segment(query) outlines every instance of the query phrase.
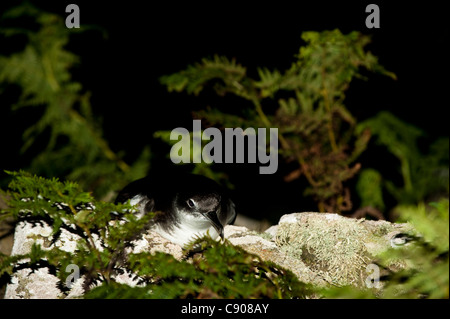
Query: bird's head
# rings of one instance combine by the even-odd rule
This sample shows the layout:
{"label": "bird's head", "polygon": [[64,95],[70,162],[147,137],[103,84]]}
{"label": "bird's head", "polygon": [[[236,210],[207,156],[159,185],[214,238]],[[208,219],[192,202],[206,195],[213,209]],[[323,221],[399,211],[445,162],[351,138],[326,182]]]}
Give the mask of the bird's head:
{"label": "bird's head", "polygon": [[182,208],[182,213],[189,215],[194,218],[200,223],[207,222],[212,225],[223,240],[224,234],[224,226],[220,220],[221,206],[221,196],[214,192],[209,193],[181,194],[177,197],[177,201],[178,207]]}

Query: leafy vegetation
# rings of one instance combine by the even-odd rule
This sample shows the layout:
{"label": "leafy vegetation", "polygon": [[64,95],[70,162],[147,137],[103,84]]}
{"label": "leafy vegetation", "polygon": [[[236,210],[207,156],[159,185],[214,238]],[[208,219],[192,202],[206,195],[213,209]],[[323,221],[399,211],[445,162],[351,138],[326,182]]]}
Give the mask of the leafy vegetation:
{"label": "leafy vegetation", "polygon": [[[344,104],[345,92],[354,78],[362,78],[362,68],[395,78],[395,74],[387,71],[378,63],[377,58],[364,49],[371,39],[355,31],[345,35],[338,30],[319,32],[303,32],[302,39],[307,43],[300,50],[292,67],[284,72],[262,68],[257,69],[258,79],[248,78],[246,68],[225,57],[216,56],[212,59],[204,59],[200,62],[172,75],[163,76],[160,80],[168,90],[198,95],[204,90],[213,89],[218,95],[233,94],[250,102],[249,107],[242,110],[240,114],[227,113],[218,109],[210,108],[194,113],[197,117],[205,119],[208,125],[222,127],[279,127],[280,154],[286,162],[297,162],[297,167],[284,178],[288,182],[303,176],[309,184],[303,194],[313,196],[320,211],[345,212],[353,209],[352,193],[346,184],[350,179],[358,177],[356,192],[361,200],[361,211],[365,211],[377,218],[382,218],[386,207],[382,192],[386,189],[398,203],[417,204],[436,194],[445,195],[449,194],[448,171],[449,137],[438,139],[431,144],[427,154],[423,154],[418,146],[419,138],[424,136],[424,131],[403,121],[387,111],[383,111],[359,124]],[[399,186],[389,179],[382,178],[382,173],[374,168],[364,168],[360,173],[361,163],[357,161],[367,147],[371,137],[398,159],[403,185]],[[206,170],[206,164],[201,163],[201,169]],[[275,110],[268,114],[264,109]]]}
{"label": "leafy vegetation", "polygon": [[[439,138],[430,145],[427,153],[421,152],[418,143],[418,139],[424,136],[424,132],[418,128],[410,124],[404,122],[387,111],[383,111],[374,117],[362,122],[358,124],[357,131],[361,132],[364,130],[369,129],[375,137],[376,144],[383,146],[398,159],[403,185],[395,185],[391,180],[383,179],[383,183],[379,182],[371,185],[366,185],[366,189],[372,193],[374,187],[384,186],[389,193],[395,198],[398,203],[405,204],[416,204],[426,200],[431,196],[439,194],[448,196],[449,190],[449,141],[448,137]],[[380,196],[375,196],[373,200],[380,202]],[[381,173],[371,171],[372,175]],[[382,203],[374,204],[376,207]],[[364,196],[366,201],[368,196]]]}
{"label": "leafy vegetation", "polygon": [[[259,79],[250,78],[246,73],[246,68],[225,57],[216,56],[212,59],[206,59],[180,72],[161,78],[161,83],[167,86],[169,91],[185,91],[190,94],[198,94],[211,84],[217,95],[233,94],[250,102],[253,109],[243,111],[239,116],[222,112],[216,109],[197,112],[197,116],[204,119],[211,125],[225,127],[279,127],[280,155],[288,162],[296,161],[299,165],[285,178],[290,181],[304,175],[310,186],[303,192],[314,197],[320,210],[338,212],[351,210],[352,206],[349,189],[343,183],[355,176],[361,165],[355,161],[366,148],[370,135],[369,130],[355,135],[356,120],[344,105],[345,92],[353,78],[360,77],[362,68],[381,73],[395,78],[395,75],[385,70],[371,53],[364,50],[365,45],[369,42],[369,38],[356,31],[344,36],[339,30],[320,32],[303,32],[302,39],[308,44],[301,48],[292,67],[283,73],[277,70],[272,71],[265,68],[257,68]],[[276,111],[271,116],[263,110],[272,107],[276,104]]]}
{"label": "leafy vegetation", "polygon": [[[69,252],[53,244],[45,248],[35,244],[27,254],[10,256],[0,255],[0,276],[11,276],[17,269],[48,267],[53,274],[59,278],[62,294],[68,291],[64,284],[69,274],[65,270],[68,265],[73,264],[80,268],[80,275],[84,277],[84,288],[87,293],[85,298],[283,298],[304,297],[312,291],[308,285],[300,283],[293,273],[246,251],[227,242],[223,244],[206,237],[200,238],[187,247],[187,252],[191,251],[195,245],[202,244],[204,251],[201,256],[194,256],[192,263],[176,260],[173,256],[162,253],[132,253],[133,243],[145,229],[153,215],[149,214],[138,220],[133,213],[133,207],[127,204],[116,205],[95,200],[89,193],[83,192],[78,184],[70,182],[61,182],[56,179],[47,179],[23,172],[16,172],[10,186],[8,209],[3,211],[1,217],[6,218],[12,216],[20,221],[46,223],[52,227],[51,242],[56,243],[63,229],[78,236],[75,252]],[[132,287],[116,282],[115,275],[124,273],[124,269],[136,275],[140,280],[141,286]],[[115,216],[112,212],[118,212],[122,215],[119,221]]]}
{"label": "leafy vegetation", "polygon": [[[55,178],[50,180],[23,172],[13,173],[15,178],[10,184],[8,207],[7,212],[2,213],[2,218],[13,217],[18,221],[43,221],[52,228],[52,243],[56,242],[61,235],[62,230],[81,237],[77,245],[77,252],[87,252],[71,254],[63,250],[56,248],[47,251],[38,246],[34,246],[29,254],[25,256],[2,257],[2,275],[6,270],[9,274],[19,262],[29,257],[31,267],[44,258],[56,272],[61,281],[69,274],[59,270],[70,264],[78,265],[86,275],[88,285],[95,280],[101,280],[109,282],[129,242],[136,237],[148,222],[152,214],[138,221],[131,211],[131,206],[104,202],[96,202],[90,194],[82,191],[78,184],[70,182],[61,182]],[[122,216],[131,222],[110,224],[113,218],[111,212],[124,212]]]}
{"label": "leafy vegetation", "polygon": [[[125,183],[144,176],[148,169],[150,153],[147,148],[133,165],[126,164],[119,155],[110,148],[108,142],[104,139],[98,119],[94,119],[90,99],[91,93],[83,91],[81,84],[72,80],[71,69],[80,62],[78,57],[66,49],[70,36],[76,29],[69,29],[65,27],[63,18],[55,14],[44,12],[28,3],[4,12],[1,18],[2,24],[14,25],[0,28],[0,33],[8,38],[17,39],[26,38],[25,48],[8,56],[0,56],[0,82],[15,85],[21,88],[20,98],[13,106],[14,111],[21,108],[37,108],[44,111],[33,125],[24,130],[22,152],[23,154],[40,138],[47,141],[41,147],[39,154],[31,161],[29,169],[35,173],[47,176],[57,176],[79,181],[84,186],[95,191],[96,195],[103,196],[112,190],[121,187]],[[29,24],[28,28],[16,23],[16,19],[27,17],[35,24]],[[33,31],[36,23],[38,31]]]}

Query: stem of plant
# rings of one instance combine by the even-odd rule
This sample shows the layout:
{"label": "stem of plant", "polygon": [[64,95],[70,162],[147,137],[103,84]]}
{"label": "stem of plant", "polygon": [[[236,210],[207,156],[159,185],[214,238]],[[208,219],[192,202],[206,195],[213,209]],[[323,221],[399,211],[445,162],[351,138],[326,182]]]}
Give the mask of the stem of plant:
{"label": "stem of plant", "polygon": [[[263,111],[260,103],[256,97],[251,99],[259,116],[263,123],[267,128],[271,128],[271,124],[269,120]],[[313,186],[317,185],[316,181],[314,180],[309,172],[307,165],[304,159],[298,154],[296,154],[296,157],[308,182]],[[287,141],[281,133],[279,133],[278,136],[280,142],[283,149],[288,150],[286,151],[291,151],[291,147],[290,147],[288,142]]]}
{"label": "stem of plant", "polygon": [[336,152],[338,148],[337,147],[336,141],[333,129],[332,116],[330,103],[327,90],[324,86],[324,88],[321,93],[324,99],[325,108],[327,112],[328,112],[330,116],[327,125],[330,142],[333,152]]}

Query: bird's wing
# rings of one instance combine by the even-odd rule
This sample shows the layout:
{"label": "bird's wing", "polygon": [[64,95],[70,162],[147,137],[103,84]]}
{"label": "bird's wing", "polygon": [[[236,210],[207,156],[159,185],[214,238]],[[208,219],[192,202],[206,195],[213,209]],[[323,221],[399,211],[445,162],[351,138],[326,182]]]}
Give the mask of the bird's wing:
{"label": "bird's wing", "polygon": [[129,184],[123,189],[119,193],[115,201],[117,203],[124,203],[129,200],[131,205],[135,206],[136,205],[138,209],[136,213],[137,216],[140,217],[154,210],[155,204],[154,198],[147,192],[143,192],[143,190],[148,189],[148,179],[141,179],[133,182]]}
{"label": "bird's wing", "polygon": [[148,213],[153,211],[155,204],[154,198],[150,198],[146,195],[142,194],[137,194],[130,199],[130,204],[133,206],[137,205],[135,206],[138,208],[138,212],[135,213],[136,216],[140,218],[141,217]]}

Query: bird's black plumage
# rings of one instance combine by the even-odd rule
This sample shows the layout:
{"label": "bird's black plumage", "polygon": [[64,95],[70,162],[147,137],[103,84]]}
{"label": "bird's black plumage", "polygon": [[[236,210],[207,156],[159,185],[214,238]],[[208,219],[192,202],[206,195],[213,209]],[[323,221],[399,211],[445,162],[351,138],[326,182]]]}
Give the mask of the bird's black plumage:
{"label": "bird's black plumage", "polygon": [[151,212],[157,213],[152,221],[152,229],[168,239],[182,246],[197,236],[208,232],[213,239],[219,236],[223,237],[223,229],[225,225],[234,223],[236,216],[234,204],[227,194],[225,190],[214,181],[201,175],[183,174],[160,176],[154,175],[132,182],[119,192],[115,202],[125,202],[129,200],[134,205],[138,205],[138,214],[142,215]]}

